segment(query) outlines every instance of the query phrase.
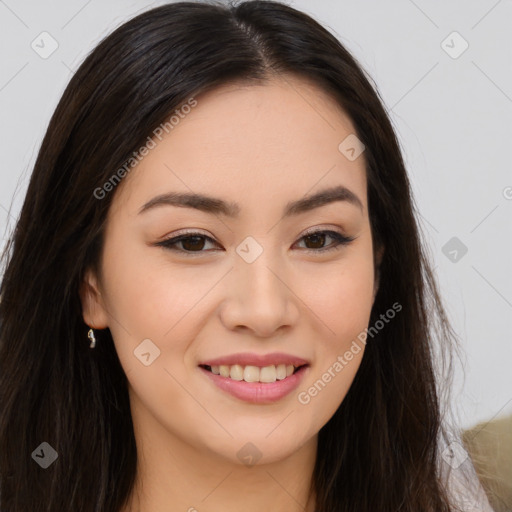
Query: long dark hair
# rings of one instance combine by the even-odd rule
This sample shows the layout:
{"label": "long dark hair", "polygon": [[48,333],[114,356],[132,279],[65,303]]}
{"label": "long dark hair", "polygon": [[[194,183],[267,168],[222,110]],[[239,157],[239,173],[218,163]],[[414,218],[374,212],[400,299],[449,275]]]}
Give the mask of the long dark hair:
{"label": "long dark hair", "polygon": [[[137,458],[126,380],[108,329],[99,332],[98,347],[90,351],[78,293],[87,268],[98,269],[106,217],[115,191],[99,200],[95,194],[169,116],[192,97],[231,82],[262,83],[276,75],[307,78],[331,95],[348,114],[365,149],[370,220],[375,248],[386,247],[379,272],[380,284],[371,315],[371,325],[397,301],[403,309],[368,342],[360,368],[344,401],[320,433],[313,483],[319,511],[389,512],[452,511],[438,472],[440,456],[438,441],[444,431],[433,351],[434,337],[447,348],[455,336],[445,316],[424,246],[406,171],[396,136],[375,86],[357,62],[332,34],[307,15],[278,2],[250,1],[232,5],[180,2],[149,10],[119,27],[90,53],[70,81],[51,120],[37,158],[21,213],[4,255],[5,271],[0,291],[0,493],[2,509],[7,512],[117,511],[124,505],[134,486]],[[46,441],[59,455],[49,470],[42,470],[32,459],[33,451]]]}

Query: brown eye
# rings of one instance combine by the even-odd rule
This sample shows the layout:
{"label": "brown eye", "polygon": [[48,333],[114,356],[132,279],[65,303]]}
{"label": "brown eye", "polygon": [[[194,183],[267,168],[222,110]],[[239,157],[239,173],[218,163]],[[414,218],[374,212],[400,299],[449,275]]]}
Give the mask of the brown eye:
{"label": "brown eye", "polygon": [[[346,237],[340,233],[329,230],[319,230],[317,231],[308,233],[301,238],[301,240],[307,241],[305,250],[319,253],[320,252],[324,252],[341,248],[343,246],[347,245],[355,239],[354,237]],[[324,246],[327,237],[335,241],[328,246]]]}
{"label": "brown eye", "polygon": [[[187,234],[164,240],[156,244],[155,245],[164,247],[171,250],[184,253],[195,253],[208,252],[204,249],[206,243],[210,242],[216,245],[219,245],[208,236],[197,233],[193,234]],[[182,244],[180,248],[178,244]]]}
{"label": "brown eye", "polygon": [[192,236],[185,238],[180,241],[184,249],[188,251],[195,251],[199,250],[200,251],[204,248],[205,242],[205,237],[197,236]]}
{"label": "brown eye", "polygon": [[323,248],[325,241],[326,237],[325,233],[314,233],[316,234],[309,235],[303,238],[306,240],[312,241],[312,246],[314,247],[309,246],[308,248],[319,249]]}

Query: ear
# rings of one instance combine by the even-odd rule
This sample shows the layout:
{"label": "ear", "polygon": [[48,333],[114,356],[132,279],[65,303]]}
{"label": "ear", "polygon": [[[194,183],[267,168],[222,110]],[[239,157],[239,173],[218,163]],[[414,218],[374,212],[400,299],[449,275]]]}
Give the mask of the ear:
{"label": "ear", "polygon": [[374,261],[375,270],[374,287],[372,304],[375,300],[375,298],[379,288],[380,282],[380,267],[385,250],[383,245],[376,250]]}
{"label": "ear", "polygon": [[108,327],[108,318],[102,295],[98,283],[97,275],[90,269],[88,269],[80,286],[80,296],[82,307],[82,313],[84,321],[87,325],[94,329],[104,329]]}

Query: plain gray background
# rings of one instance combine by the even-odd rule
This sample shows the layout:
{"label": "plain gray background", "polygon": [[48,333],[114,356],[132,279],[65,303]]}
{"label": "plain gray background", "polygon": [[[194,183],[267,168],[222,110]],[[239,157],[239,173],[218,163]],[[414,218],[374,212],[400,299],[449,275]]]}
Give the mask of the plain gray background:
{"label": "plain gray background", "polygon": [[[425,237],[449,315],[464,345],[466,376],[458,368],[454,398],[463,427],[512,413],[512,350],[511,335],[512,303],[512,231],[511,227],[512,207],[512,1],[417,1],[294,0],[287,3],[310,14],[336,35],[373,78],[397,131],[411,179]],[[1,111],[0,230],[4,241],[19,212],[32,167],[52,112],[72,75],[87,54],[108,33],[134,15],[167,2],[78,0],[27,1],[0,0],[0,107]],[[59,47],[45,59],[30,46],[35,44],[51,49],[51,40],[43,32],[49,33]]]}

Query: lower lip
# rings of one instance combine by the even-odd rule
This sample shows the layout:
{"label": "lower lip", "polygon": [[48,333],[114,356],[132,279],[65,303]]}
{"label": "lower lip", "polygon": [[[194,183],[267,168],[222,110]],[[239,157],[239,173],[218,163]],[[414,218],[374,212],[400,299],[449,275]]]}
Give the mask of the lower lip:
{"label": "lower lip", "polygon": [[298,387],[310,366],[303,366],[298,371],[282,380],[278,380],[272,383],[262,383],[258,382],[248,383],[243,380],[237,381],[229,378],[214,374],[205,368],[199,367],[202,372],[216,385],[222,390],[241,400],[252,403],[259,404],[266,404],[275,402],[285,397]]}

